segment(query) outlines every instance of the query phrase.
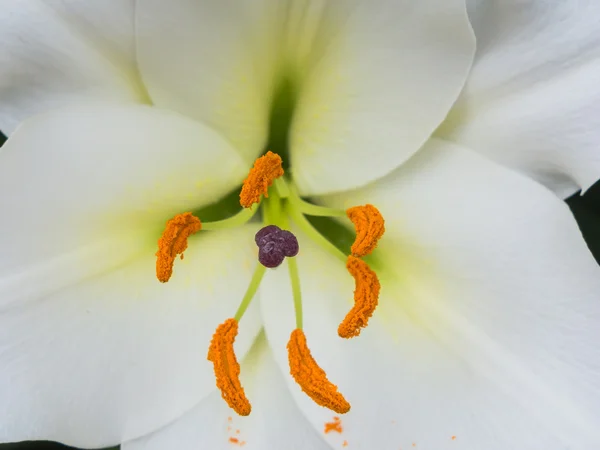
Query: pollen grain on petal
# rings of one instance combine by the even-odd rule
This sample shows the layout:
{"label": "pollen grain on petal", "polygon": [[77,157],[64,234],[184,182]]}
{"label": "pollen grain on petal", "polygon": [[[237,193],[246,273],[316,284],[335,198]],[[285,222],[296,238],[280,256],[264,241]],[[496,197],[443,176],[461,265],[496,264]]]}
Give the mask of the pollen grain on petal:
{"label": "pollen grain on petal", "polygon": [[158,242],[158,250],[156,253],[156,273],[158,280],[164,283],[170,279],[173,271],[173,265],[177,255],[181,255],[181,259],[183,259],[183,252],[187,249],[189,236],[200,230],[202,226],[201,221],[190,212],[186,212],[177,215],[166,222],[165,228]]}
{"label": "pollen grain on petal", "polygon": [[343,429],[341,421],[339,417],[335,416],[330,422],[326,422],[324,425],[324,433],[327,434],[331,432],[335,432],[341,434],[343,431]]}
{"label": "pollen grain on petal", "polygon": [[355,256],[349,255],[346,266],[349,273],[355,278],[354,305],[341,323],[338,328],[338,335],[343,338],[351,338],[359,335],[362,328],[366,327],[369,319],[377,307],[380,288],[380,284],[377,275],[368,265],[368,264]]}
{"label": "pollen grain on petal", "polygon": [[378,241],[385,232],[384,220],[382,215],[376,207],[370,204],[353,207],[346,210],[347,217],[354,223],[356,234],[356,238],[351,248],[352,254],[357,257],[361,257],[370,254],[376,248]]}
{"label": "pollen grain on petal", "polygon": [[294,379],[308,396],[319,405],[326,407],[340,414],[347,413],[350,409],[350,405],[339,391],[336,386],[328,380],[325,371],[318,366],[307,346],[306,339],[304,332],[298,328],[292,332],[287,346],[290,369],[290,373]]}
{"label": "pollen grain on petal", "polygon": [[240,366],[234,352],[234,342],[238,332],[238,323],[235,319],[230,318],[217,327],[210,344],[207,359],[213,362],[216,384],[220,390],[222,397],[228,404],[233,409],[240,415],[245,416],[249,415],[251,411],[251,405],[247,398],[239,380]]}
{"label": "pollen grain on petal", "polygon": [[268,189],[272,184],[274,180],[284,174],[281,157],[275,153],[268,151],[267,153],[256,160],[252,169],[250,169],[248,176],[244,181],[240,194],[240,203],[245,209],[250,207],[255,203],[259,203],[261,194],[268,198]]}

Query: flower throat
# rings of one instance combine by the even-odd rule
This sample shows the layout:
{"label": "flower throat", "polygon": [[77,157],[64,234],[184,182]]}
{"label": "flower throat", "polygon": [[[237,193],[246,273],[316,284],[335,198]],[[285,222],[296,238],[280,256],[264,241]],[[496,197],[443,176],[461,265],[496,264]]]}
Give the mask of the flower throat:
{"label": "flower throat", "polygon": [[[338,335],[343,338],[351,338],[359,335],[377,307],[380,286],[377,275],[363,258],[373,251],[385,230],[383,217],[373,205],[356,206],[344,211],[311,204],[300,197],[293,183],[286,179],[281,156],[269,151],[256,160],[241,188],[239,202],[243,209],[230,217],[214,221],[204,221],[192,212],[184,212],[167,221],[164,231],[158,242],[156,273],[159,282],[168,282],[173,275],[173,266],[178,255],[182,259],[190,236],[202,230],[219,230],[241,225],[251,220],[257,211],[261,209],[263,226],[253,238],[258,249],[258,261],[249,285],[235,314],[217,327],[210,344],[207,357],[213,364],[217,386],[227,404],[240,415],[250,415],[251,405],[240,382],[240,366],[234,351],[234,344],[240,321],[255,295],[267,268],[276,270],[286,259],[290,277],[297,327],[292,331],[287,345],[290,374],[301,388],[313,401],[338,413],[347,413],[350,409],[350,404],[327,377],[325,372],[312,357],[303,328],[303,318],[300,279],[296,258],[302,244],[290,230],[290,221],[307,237],[345,264],[349,273],[355,280],[354,305],[338,326]],[[343,252],[319,232],[306,216],[334,219],[346,217],[354,224],[355,237],[349,253]]]}

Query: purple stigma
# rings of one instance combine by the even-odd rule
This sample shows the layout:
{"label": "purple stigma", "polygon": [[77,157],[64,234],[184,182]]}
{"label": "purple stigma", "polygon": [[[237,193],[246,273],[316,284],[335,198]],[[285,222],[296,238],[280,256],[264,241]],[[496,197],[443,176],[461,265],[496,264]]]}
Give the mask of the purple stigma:
{"label": "purple stigma", "polygon": [[260,241],[267,237],[273,233],[279,232],[282,231],[280,228],[275,225],[269,225],[264,227],[257,232],[255,236],[255,240],[256,244],[260,247],[261,245]]}
{"label": "purple stigma", "polygon": [[297,255],[299,250],[299,245],[297,239],[294,234],[286,230],[282,230],[278,227],[274,225],[268,225],[257,232],[255,236],[255,241],[259,249],[259,254],[258,258],[260,263],[266,267],[270,268],[274,268],[280,265],[283,261],[285,257],[292,257]]}
{"label": "purple stigma", "polygon": [[274,268],[279,266],[284,260],[285,256],[276,243],[272,242],[268,242],[263,246],[259,248],[259,254],[258,258],[260,263],[264,266],[268,268]]}
{"label": "purple stigma", "polygon": [[297,239],[294,234],[286,230],[282,230],[278,235],[282,237],[281,246],[283,252],[286,257],[292,257],[297,255],[299,251],[299,245]]}

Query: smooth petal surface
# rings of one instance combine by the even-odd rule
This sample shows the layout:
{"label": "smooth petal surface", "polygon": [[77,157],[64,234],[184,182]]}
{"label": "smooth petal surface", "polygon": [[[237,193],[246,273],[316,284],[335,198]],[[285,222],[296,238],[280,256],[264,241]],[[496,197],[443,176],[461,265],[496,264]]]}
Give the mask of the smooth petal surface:
{"label": "smooth petal surface", "polygon": [[0,262],[0,289],[5,293],[0,298],[1,305],[33,296],[120,265],[136,254],[142,245],[155,245],[167,219],[178,213],[189,211],[216,201],[239,183],[247,172],[241,159],[222,138],[208,128],[177,114],[146,106],[126,106],[103,104],[89,104],[84,106],[72,107],[34,118],[24,123],[0,150],[0,208],[3,217],[0,244],[3,256]]}
{"label": "smooth petal surface", "polygon": [[280,39],[276,38],[284,25],[281,19],[285,5],[271,0],[209,0],[205,1],[177,0],[166,2],[159,0],[139,0],[137,7],[137,47],[141,73],[153,102],[157,105],[175,110],[212,126],[220,132],[251,162],[262,152],[267,136],[270,103],[274,87],[274,64],[279,55]]}
{"label": "smooth petal surface", "polygon": [[75,102],[93,99],[111,99],[135,102],[146,102],[146,94],[138,75],[135,62],[134,33],[134,0],[111,0],[80,2],[73,0],[20,0],[4,6],[0,12],[0,28],[2,32],[2,44],[0,48],[0,130],[6,134],[11,134],[19,122],[32,115]]}
{"label": "smooth petal surface", "polygon": [[[268,450],[275,449],[298,450],[329,450],[330,448],[317,434],[299,411],[288,391],[279,369],[274,360],[262,333],[241,366],[241,379],[254,410],[248,417],[240,417],[226,405],[219,392],[215,392],[178,421],[150,435],[135,441],[124,443],[121,448],[125,450],[162,450],[166,449],[193,450],[204,448],[214,450],[243,448],[245,450]],[[246,326],[244,318],[240,323],[241,329]]]}
{"label": "smooth petal surface", "polygon": [[[202,232],[192,238],[184,261],[177,260],[171,282],[161,285],[155,275],[156,246],[166,220],[178,213],[209,204],[238,184],[246,172],[239,156],[215,132],[189,119],[151,107],[90,104],[38,116],[23,123],[0,151],[0,209],[4,212],[0,245],[3,250],[0,281],[0,314],[3,320],[0,335],[0,399],[0,441],[50,439],[82,447],[104,447],[151,432],[183,414],[214,388],[211,364],[205,360],[210,337],[219,322],[233,314],[246,289],[255,260],[254,226],[227,233]],[[261,325],[256,314],[250,314],[249,324],[240,341],[240,352],[246,351]]]}
{"label": "smooth petal surface", "polygon": [[443,120],[463,87],[475,52],[475,43],[463,0],[447,0],[405,1],[378,0],[373,2],[351,1],[324,2],[320,34],[315,38],[313,60],[306,73],[306,80],[300,86],[298,105],[291,132],[290,141],[294,177],[302,193],[308,195],[339,191],[364,185],[388,173],[408,159],[420,147]]}
{"label": "smooth petal surface", "polygon": [[580,189],[587,190],[600,176],[600,154],[597,149],[600,136],[600,31],[597,18],[600,14],[599,2],[570,0],[558,3],[550,0],[521,1],[520,0],[485,2],[472,0],[469,11],[477,39],[477,56],[466,87],[447,121],[436,134],[474,149],[500,162],[523,172],[546,185],[564,198]]}
{"label": "smooth petal surface", "polygon": [[[353,281],[341,263],[298,235],[302,251],[298,257],[303,298],[305,331],[314,356],[353,406],[350,412],[341,418],[343,433],[325,436],[337,449],[343,439],[353,448],[421,448],[475,450],[517,448],[521,450],[586,450],[600,445],[597,425],[600,414],[600,354],[598,347],[600,276],[566,205],[540,185],[466,150],[441,142],[432,141],[402,168],[366,189],[323,201],[329,205],[346,206],[368,203],[376,205],[386,219],[386,232],[372,258],[381,280],[381,301],[368,327],[356,338],[345,342],[336,335],[337,326],[351,306]],[[293,305],[287,272],[270,271],[261,288],[261,308],[268,338],[282,369],[288,364],[283,345],[294,325]],[[318,431],[333,414],[315,405],[292,384],[293,396]]]}
{"label": "smooth petal surface", "polygon": [[[337,191],[364,184],[389,172],[417,150],[444,118],[463,87],[474,53],[474,40],[463,1],[392,2],[385,0],[364,4],[358,1],[310,2],[230,2],[179,0],[166,4],[158,0],[142,0],[137,11],[138,44],[141,72],[152,99],[156,104],[174,109],[211,125],[221,132],[250,160],[263,151],[269,128],[269,114],[277,87],[287,80],[298,103],[290,129],[291,161],[298,186],[307,194]],[[375,155],[368,165],[359,163],[370,150]]]}
{"label": "smooth petal surface", "polygon": [[[150,246],[136,258],[118,268],[51,293],[41,293],[35,301],[12,305],[1,310],[2,324],[0,331],[0,398],[0,441],[54,440],[78,447],[92,448],[107,447],[151,432],[178,418],[215,389],[212,364],[205,359],[211,336],[219,323],[233,315],[248,285],[256,259],[255,246],[251,239],[257,227],[243,227],[233,231],[201,233],[197,238],[192,238],[184,260],[176,260],[173,278],[163,285],[155,277],[155,248]],[[249,349],[261,326],[258,310],[253,307],[244,317],[244,326],[236,340],[238,355],[243,356]],[[11,293],[1,292],[3,298]]]}

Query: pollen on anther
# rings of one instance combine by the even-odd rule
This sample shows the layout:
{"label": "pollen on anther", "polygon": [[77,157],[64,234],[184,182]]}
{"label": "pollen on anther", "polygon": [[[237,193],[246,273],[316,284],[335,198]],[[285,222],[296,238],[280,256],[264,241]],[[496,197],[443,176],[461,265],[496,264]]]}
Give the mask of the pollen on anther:
{"label": "pollen on anther", "polygon": [[235,319],[230,318],[217,327],[210,344],[207,359],[213,362],[216,384],[220,390],[222,397],[228,404],[233,409],[240,415],[245,416],[249,415],[251,411],[251,405],[247,398],[239,380],[240,366],[234,352],[234,342],[238,332],[238,323]]}
{"label": "pollen on anther", "polygon": [[173,265],[177,255],[181,255],[181,259],[183,259],[183,252],[187,249],[189,236],[200,230],[202,226],[201,221],[190,212],[186,212],[178,215],[167,221],[165,228],[158,242],[158,250],[156,253],[156,273],[158,280],[164,283],[170,279],[173,271]]}
{"label": "pollen on anther", "polygon": [[272,184],[274,180],[284,174],[281,157],[269,150],[266,154],[258,158],[255,162],[243,184],[240,194],[240,203],[245,209],[250,207],[255,203],[259,203],[261,194],[268,198],[268,189]]}
{"label": "pollen on anther", "polygon": [[307,346],[305,334],[301,329],[295,329],[291,334],[287,347],[291,375],[305,393],[314,401],[318,404],[328,408],[340,414],[347,413],[350,409],[350,405],[338,390],[336,385],[332,383],[328,380],[325,372],[316,362]]}
{"label": "pollen on anther", "polygon": [[346,210],[347,217],[354,223],[356,234],[356,238],[351,248],[352,254],[357,257],[361,257],[370,254],[376,248],[378,241],[385,232],[384,220],[382,215],[376,207],[370,204],[353,207]]}
{"label": "pollen on anther", "polygon": [[380,288],[380,284],[377,276],[375,272],[371,270],[367,263],[354,256],[349,255],[347,261],[346,267],[349,272],[355,279],[354,304],[353,308],[349,311],[344,319],[338,327],[338,335],[343,338],[351,338],[359,335],[362,328],[366,327],[370,318],[377,307]]}

